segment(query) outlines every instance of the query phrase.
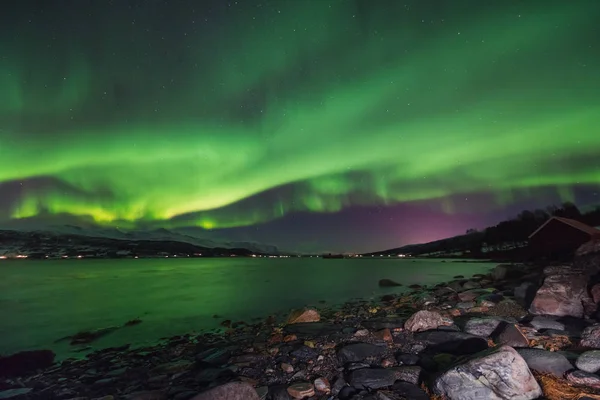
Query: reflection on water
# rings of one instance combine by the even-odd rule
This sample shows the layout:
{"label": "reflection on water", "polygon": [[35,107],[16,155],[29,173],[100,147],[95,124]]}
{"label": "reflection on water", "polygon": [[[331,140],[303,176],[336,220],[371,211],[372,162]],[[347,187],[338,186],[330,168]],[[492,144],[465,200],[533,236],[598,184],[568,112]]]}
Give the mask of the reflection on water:
{"label": "reflection on water", "polygon": [[332,305],[354,298],[366,298],[403,290],[403,288],[378,288],[379,279],[388,278],[405,284],[433,284],[450,279],[454,276],[486,272],[492,266],[484,263],[445,263],[429,260],[332,259],[326,260],[312,258],[268,259],[223,258],[218,259],[69,260],[0,262],[0,353],[10,353],[21,350],[39,348],[52,348],[64,357],[74,350],[65,343],[53,343],[57,339],[82,331],[121,325],[132,319],[142,318],[141,324],[116,331],[94,343],[96,347],[112,346],[127,343],[143,344],[168,336],[216,327],[220,321],[212,317],[216,314],[234,320],[248,320],[305,305],[317,305],[323,300]]}

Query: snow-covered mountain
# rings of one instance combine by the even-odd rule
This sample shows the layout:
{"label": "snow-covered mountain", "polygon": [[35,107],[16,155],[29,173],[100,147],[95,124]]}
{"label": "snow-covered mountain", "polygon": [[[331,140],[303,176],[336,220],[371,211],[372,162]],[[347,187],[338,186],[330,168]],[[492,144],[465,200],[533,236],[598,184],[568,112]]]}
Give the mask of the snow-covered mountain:
{"label": "snow-covered mountain", "polygon": [[55,225],[41,226],[40,225],[0,231],[0,255],[33,254],[49,254],[53,256],[64,254],[96,254],[101,255],[121,253],[133,254],[142,252],[146,255],[155,255],[159,253],[200,254],[200,253],[214,255],[231,253],[238,254],[246,253],[267,254],[279,254],[277,247],[249,242],[220,242],[201,236],[202,232],[193,228],[183,228],[179,230],[168,230],[163,228],[151,230],[126,230],[110,227],[84,227],[72,225]]}

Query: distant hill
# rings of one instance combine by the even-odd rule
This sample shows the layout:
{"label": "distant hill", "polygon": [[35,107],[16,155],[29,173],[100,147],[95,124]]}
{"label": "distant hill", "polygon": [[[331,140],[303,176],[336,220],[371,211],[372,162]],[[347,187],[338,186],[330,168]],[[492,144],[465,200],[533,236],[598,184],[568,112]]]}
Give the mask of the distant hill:
{"label": "distant hill", "polygon": [[227,242],[221,243],[163,229],[148,231],[125,231],[114,228],[85,228],[69,225],[64,225],[42,230],[0,230],[0,256],[10,256],[25,255],[32,258],[87,257],[110,258],[119,257],[204,256],[228,256],[235,255],[242,256],[279,254],[279,250],[274,246],[262,246],[256,243],[244,242]]}
{"label": "distant hill", "polygon": [[386,250],[365,254],[364,256],[396,255],[401,254],[424,257],[493,259],[500,260],[521,260],[527,257],[525,249],[528,243],[528,236],[552,216],[571,218],[585,223],[591,226],[600,226],[600,207],[593,208],[583,213],[573,203],[564,203],[560,206],[550,206],[545,209],[527,210],[523,211],[516,217],[480,231],[473,229],[468,230],[466,234],[422,244],[413,244]]}

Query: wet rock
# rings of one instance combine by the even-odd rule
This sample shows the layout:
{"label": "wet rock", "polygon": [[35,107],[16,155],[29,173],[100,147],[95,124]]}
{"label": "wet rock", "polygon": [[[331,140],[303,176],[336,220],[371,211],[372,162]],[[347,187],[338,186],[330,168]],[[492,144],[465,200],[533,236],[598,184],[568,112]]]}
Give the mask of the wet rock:
{"label": "wet rock", "polygon": [[596,348],[600,348],[600,324],[595,324],[584,329],[581,335],[581,339],[580,344],[583,347]]}
{"label": "wet rock", "polygon": [[[166,398],[165,394],[161,391],[156,390],[154,391],[140,391],[131,393],[124,397],[127,400],[165,400]],[[198,399],[194,398],[194,400],[198,400]],[[249,399],[253,400],[252,398]],[[199,399],[202,400],[206,399]],[[237,400],[239,399],[234,399]]]}
{"label": "wet rock", "polygon": [[314,396],[315,394],[314,386],[310,383],[306,382],[302,382],[298,383],[294,383],[288,387],[287,391],[290,396],[295,399],[302,399]]}
{"label": "wet rock", "polygon": [[36,371],[50,367],[54,363],[55,353],[49,350],[38,350],[34,351],[27,351],[21,352],[5,357],[0,357],[0,376],[12,377],[25,375],[35,373]]}
{"label": "wet rock", "polygon": [[542,315],[569,316],[581,318],[584,314],[584,308],[583,303],[589,301],[589,296],[587,292],[587,287],[588,277],[580,273],[567,273],[561,272],[561,274],[546,276],[543,285],[537,292],[532,302],[529,310],[533,314]]}
{"label": "wet rock", "polygon": [[542,373],[550,374],[556,377],[562,378],[567,371],[573,369],[573,366],[564,355],[556,352],[551,352],[546,350],[533,348],[525,348],[516,350],[526,362],[530,369]]}
{"label": "wet rock", "polygon": [[503,328],[507,321],[499,317],[482,317],[480,318],[472,318],[467,321],[464,327],[464,332],[474,335],[484,337],[486,338],[491,336],[496,333]]}
{"label": "wet rock", "polygon": [[419,361],[419,356],[415,354],[405,353],[397,353],[395,357],[397,362],[401,365],[409,365],[407,366],[416,365]]}
{"label": "wet rock", "polygon": [[517,324],[506,324],[499,334],[495,338],[497,343],[500,344],[518,348],[523,347],[529,347],[529,341],[525,335],[521,330]]}
{"label": "wet rock", "polygon": [[592,373],[586,372],[585,371],[575,370],[576,371],[571,371],[566,374],[566,379],[570,382],[576,385],[590,387],[596,389],[600,389],[600,377]]}
{"label": "wet rock", "polygon": [[14,389],[10,389],[2,391],[0,391],[0,399],[11,399],[19,397],[27,394],[33,390],[32,388],[18,388]]}
{"label": "wet rock", "polygon": [[543,392],[522,357],[512,348],[508,346],[503,346],[478,353],[466,361],[451,368],[444,372],[435,379],[433,387],[434,391],[437,395],[445,396],[449,400],[514,399],[526,400],[539,398]]}
{"label": "wet rock", "polygon": [[340,375],[335,378],[331,387],[331,393],[334,395],[338,395],[338,394],[344,387],[348,387],[348,385],[343,376]]}
{"label": "wet rock", "polygon": [[554,319],[542,316],[534,316],[529,323],[534,328],[539,331],[543,329],[565,330],[565,326],[563,323],[559,322]]}
{"label": "wet rock", "polygon": [[385,348],[383,347],[370,344],[366,343],[354,343],[346,345],[339,349],[337,356],[340,363],[343,364],[349,362],[355,362],[362,361],[368,358],[374,357],[378,357],[382,356],[385,352]]}
{"label": "wet rock", "polygon": [[591,373],[597,373],[600,369],[600,350],[592,350],[583,353],[577,358],[576,363],[576,367],[583,371]]}
{"label": "wet rock", "polygon": [[397,373],[392,369],[365,368],[350,372],[348,375],[348,382],[354,387],[360,389],[378,389],[390,386],[397,380]]}
{"label": "wet rock", "polygon": [[513,264],[500,264],[493,269],[491,273],[491,278],[496,281],[508,279],[513,279],[523,275],[524,270],[523,270],[522,266]]}
{"label": "wet rock", "polygon": [[393,384],[392,391],[403,398],[413,400],[429,400],[430,398],[419,386],[406,382],[402,382],[400,381]]}
{"label": "wet rock", "polygon": [[225,365],[231,356],[232,352],[232,348],[212,348],[197,354],[195,358],[197,362],[203,362],[213,364],[217,366]]}
{"label": "wet rock", "polygon": [[242,382],[232,382],[213,388],[194,397],[193,400],[259,400],[259,397],[254,388],[249,384]]}
{"label": "wet rock", "polygon": [[380,281],[379,279],[378,285],[381,287],[393,287],[402,286],[402,284],[396,282],[390,279],[381,279]]}
{"label": "wet rock", "polygon": [[436,329],[440,326],[449,325],[453,323],[448,319],[443,317],[439,312],[433,311],[422,310],[415,313],[406,321],[404,325],[405,329],[411,332],[417,332],[429,330]]}
{"label": "wet rock", "polygon": [[487,340],[481,337],[462,332],[444,331],[436,330],[438,331],[427,331],[418,333],[415,335],[415,339],[426,344],[426,350],[430,352],[438,353],[442,352],[461,355],[462,354],[472,354],[484,350],[488,348],[488,344]]}
{"label": "wet rock", "polygon": [[284,372],[289,373],[295,372],[293,366],[287,363],[283,363],[281,364],[281,368]]}
{"label": "wet rock", "polygon": [[329,393],[331,392],[331,386],[329,382],[326,378],[323,377],[315,379],[314,384],[316,391],[328,394]]}
{"label": "wet rock", "polygon": [[287,324],[305,323],[318,322],[320,321],[320,315],[318,311],[314,309],[308,309],[295,310],[291,312],[287,320]]}
{"label": "wet rock", "polygon": [[393,368],[397,380],[414,384],[419,384],[421,381],[421,376],[423,371],[421,367],[417,366],[402,366]]}

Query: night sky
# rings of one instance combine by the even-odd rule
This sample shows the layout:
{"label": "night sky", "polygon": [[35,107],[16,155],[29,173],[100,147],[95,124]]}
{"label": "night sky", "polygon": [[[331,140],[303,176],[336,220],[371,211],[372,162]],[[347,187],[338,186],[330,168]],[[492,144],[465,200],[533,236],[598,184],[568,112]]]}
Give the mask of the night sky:
{"label": "night sky", "polygon": [[237,0],[6,0],[0,13],[0,226],[26,226],[65,223],[139,229],[198,227],[214,238],[259,241],[298,251],[369,251],[441,238],[499,222],[524,209],[569,200],[583,206],[600,202],[600,1],[496,0]]}

